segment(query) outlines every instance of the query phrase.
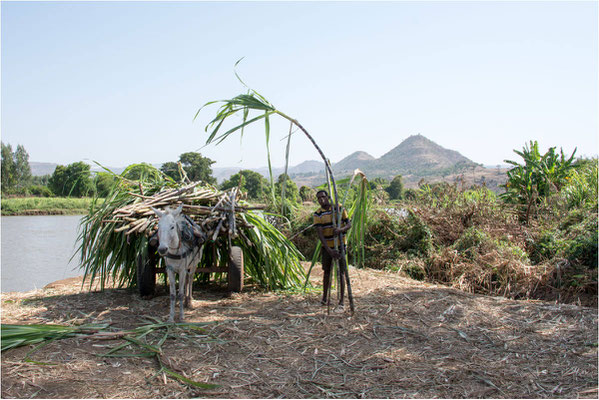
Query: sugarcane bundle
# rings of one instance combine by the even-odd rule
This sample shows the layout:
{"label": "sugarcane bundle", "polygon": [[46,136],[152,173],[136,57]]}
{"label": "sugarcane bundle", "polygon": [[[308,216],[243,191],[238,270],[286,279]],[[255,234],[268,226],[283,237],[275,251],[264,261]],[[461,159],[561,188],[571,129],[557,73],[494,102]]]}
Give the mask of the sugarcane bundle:
{"label": "sugarcane bundle", "polygon": [[229,234],[234,239],[240,234],[251,244],[240,228],[252,228],[242,214],[248,211],[262,208],[248,206],[240,200],[241,194],[236,187],[225,193],[209,186],[200,186],[202,182],[193,182],[179,189],[177,188],[165,189],[151,196],[134,193],[128,193],[134,198],[134,202],[119,208],[114,211],[111,219],[102,221],[115,223],[114,232],[123,232],[127,235],[134,234],[144,234],[149,237],[156,230],[157,218],[152,208],[159,208],[183,206],[183,213],[191,218],[203,231],[207,238],[213,241],[221,234]]}
{"label": "sugarcane bundle", "polygon": [[95,280],[99,280],[101,290],[111,280],[122,286],[134,286],[136,281],[136,261],[139,256],[147,256],[149,239],[157,227],[158,218],[151,208],[163,209],[167,207],[175,208],[182,204],[184,214],[191,218],[204,233],[207,238],[203,262],[208,265],[228,259],[230,245],[242,247],[245,261],[245,273],[265,288],[274,289],[301,287],[305,274],[300,262],[304,257],[287,238],[266,220],[265,213],[243,201],[243,194],[236,188],[223,192],[210,185],[194,182],[179,183],[165,176],[152,166],[144,165],[150,172],[133,181],[123,174],[115,175],[118,179],[107,199],[93,199],[88,215],[82,218],[79,228],[78,249],[85,280],[92,285]]}

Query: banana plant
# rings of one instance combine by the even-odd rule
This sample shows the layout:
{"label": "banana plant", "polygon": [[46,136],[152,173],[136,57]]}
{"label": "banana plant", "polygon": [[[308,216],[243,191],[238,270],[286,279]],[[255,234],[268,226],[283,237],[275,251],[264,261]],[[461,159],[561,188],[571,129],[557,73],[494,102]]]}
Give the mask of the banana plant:
{"label": "banana plant", "polygon": [[507,172],[508,179],[505,186],[506,192],[501,195],[504,200],[518,204],[522,204],[526,206],[525,220],[528,222],[532,208],[540,199],[548,196],[553,192],[559,192],[566,182],[566,178],[574,167],[574,157],[576,150],[567,158],[561,148],[558,154],[553,146],[542,156],[537,141],[531,141],[520,151],[514,150],[524,161],[524,165],[508,159],[503,161],[514,166],[511,170]]}

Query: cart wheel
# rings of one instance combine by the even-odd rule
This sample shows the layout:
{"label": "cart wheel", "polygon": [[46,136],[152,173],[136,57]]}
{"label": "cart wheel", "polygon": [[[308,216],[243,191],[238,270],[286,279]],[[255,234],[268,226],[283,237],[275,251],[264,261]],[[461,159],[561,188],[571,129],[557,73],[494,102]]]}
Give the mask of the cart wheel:
{"label": "cart wheel", "polygon": [[154,254],[153,248],[149,246],[148,250],[148,254],[140,254],[137,259],[137,284],[139,291],[141,297],[154,295],[156,283],[156,274],[155,270],[156,264],[156,258]]}
{"label": "cart wheel", "polygon": [[228,271],[228,287],[230,291],[237,292],[241,292],[243,288],[244,268],[243,252],[241,248],[237,246],[231,246],[230,251],[230,257]]}

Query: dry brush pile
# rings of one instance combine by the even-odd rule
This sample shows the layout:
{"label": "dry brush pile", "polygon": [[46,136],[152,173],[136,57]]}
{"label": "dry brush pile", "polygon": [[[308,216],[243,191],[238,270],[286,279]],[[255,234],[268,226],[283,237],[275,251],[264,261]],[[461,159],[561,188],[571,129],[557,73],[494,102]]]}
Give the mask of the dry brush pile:
{"label": "dry brush pile", "polygon": [[[418,192],[418,197],[389,207],[375,209],[370,213],[365,245],[367,267],[399,271],[416,279],[447,284],[469,292],[520,299],[538,298],[593,305],[597,304],[597,268],[588,255],[597,251],[592,242],[593,226],[597,219],[596,211],[572,212],[565,218],[554,210],[547,210],[543,224],[540,218],[529,224],[522,223],[516,208],[497,199],[496,195],[484,187],[465,191],[457,189],[457,184],[424,185]],[[550,253],[546,248],[550,245],[574,249]],[[554,239],[560,234],[554,224],[560,220],[564,232],[562,238]],[[578,226],[563,228],[569,218],[575,220]]]}

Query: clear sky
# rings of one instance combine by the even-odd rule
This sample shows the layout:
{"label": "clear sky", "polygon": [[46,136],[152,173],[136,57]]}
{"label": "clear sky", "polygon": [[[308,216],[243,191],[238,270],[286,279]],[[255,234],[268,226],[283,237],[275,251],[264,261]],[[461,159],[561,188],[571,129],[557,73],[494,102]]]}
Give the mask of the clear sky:
{"label": "clear sky", "polygon": [[[512,149],[521,149],[528,140],[538,140],[543,150],[555,145],[569,152],[578,146],[578,154],[596,155],[598,146],[598,2],[92,2],[1,2],[1,134],[3,143],[24,145],[32,161],[66,164],[83,160],[95,160],[107,166],[119,167],[138,162],[159,163],[177,160],[180,153],[199,150],[206,141],[205,124],[215,115],[216,107],[204,109],[195,123],[193,117],[198,108],[208,101],[231,98],[246,91],[234,76],[234,62],[245,56],[237,70],[243,79],[278,108],[304,125],[333,163],[360,149],[378,158],[411,135],[420,134],[481,164],[496,165],[506,159],[519,159]],[[258,167],[267,165],[263,124],[246,132],[242,144],[237,136],[220,145],[204,147],[199,151],[217,162],[214,167]],[[271,147],[274,166],[283,166],[287,123],[274,120]],[[292,141],[291,165],[319,157],[308,141],[295,134]]]}

